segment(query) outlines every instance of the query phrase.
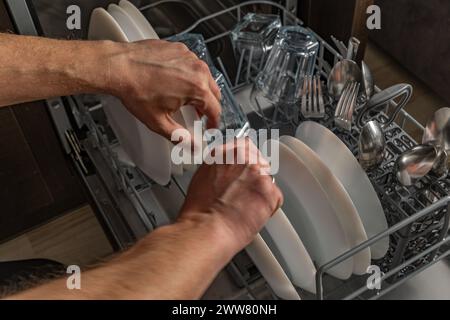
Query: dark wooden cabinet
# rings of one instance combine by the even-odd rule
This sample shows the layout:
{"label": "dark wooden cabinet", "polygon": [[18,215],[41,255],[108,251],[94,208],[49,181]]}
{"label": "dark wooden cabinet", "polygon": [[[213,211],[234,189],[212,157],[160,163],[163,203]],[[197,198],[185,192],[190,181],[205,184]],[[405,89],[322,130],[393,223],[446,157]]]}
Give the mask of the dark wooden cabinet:
{"label": "dark wooden cabinet", "polygon": [[357,37],[361,42],[360,49],[356,60],[360,61],[364,58],[365,49],[367,44],[369,31],[366,26],[366,22],[368,17],[366,13],[367,8],[375,2],[373,0],[299,0],[299,15],[301,19],[327,41],[331,43],[331,34],[346,43],[351,36]]}
{"label": "dark wooden cabinet", "polygon": [[[375,2],[381,9],[382,28],[370,33],[371,40],[397,60],[403,66],[427,84],[429,88],[442,97],[450,105],[450,60],[450,0],[376,0]],[[444,107],[442,106],[427,106],[422,107]]]}
{"label": "dark wooden cabinet", "polygon": [[[37,101],[18,105],[0,108],[0,242],[8,239],[88,202],[84,190],[70,159],[64,152],[56,132],[44,101]],[[0,1],[0,32],[13,32],[13,25],[10,20],[3,1]]]}

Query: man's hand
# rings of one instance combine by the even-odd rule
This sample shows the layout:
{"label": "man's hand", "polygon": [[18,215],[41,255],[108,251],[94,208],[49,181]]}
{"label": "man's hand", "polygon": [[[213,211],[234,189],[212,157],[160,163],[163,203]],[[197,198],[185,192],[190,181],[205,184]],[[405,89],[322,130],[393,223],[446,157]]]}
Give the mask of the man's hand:
{"label": "man's hand", "polygon": [[[267,221],[282,204],[283,199],[282,194],[278,187],[274,184],[271,176],[261,173],[268,168],[268,164],[263,158],[256,146],[247,138],[244,143],[237,146],[233,142],[231,147],[235,153],[235,160],[238,153],[244,154],[245,164],[239,165],[202,165],[193,177],[179,221],[190,220],[201,220],[205,214],[217,217],[229,239],[217,239],[222,242],[230,241],[235,253],[242,249],[252,241],[254,237],[263,227]],[[249,164],[249,159],[259,159],[258,164]],[[230,143],[222,150],[230,150]]]}
{"label": "man's hand", "polygon": [[181,107],[188,104],[195,106],[200,115],[207,115],[209,127],[218,127],[221,109],[220,104],[220,90],[213,78],[206,63],[201,60],[182,43],[175,43],[159,40],[148,40],[140,42],[118,45],[122,48],[108,59],[109,80],[108,89],[112,94],[120,98],[129,111],[154,131],[170,139],[171,133],[182,126],[175,122],[171,115]]}
{"label": "man's hand", "polygon": [[[282,203],[281,191],[273,184],[270,176],[261,174],[261,168],[267,167],[267,163],[261,157],[258,164],[228,165],[202,165],[194,176],[178,221],[173,224],[161,227],[150,233],[124,254],[119,255],[113,260],[98,268],[83,273],[82,290],[66,290],[66,279],[61,279],[16,295],[11,299],[197,299],[201,297],[218,273],[230,260],[238,252],[250,243],[271,216]],[[247,148],[234,148],[236,153],[244,154],[247,161],[251,155],[260,155],[255,146],[247,139]],[[230,150],[229,146],[223,150]]]}
{"label": "man's hand", "polygon": [[132,113],[152,130],[170,139],[171,132],[181,126],[172,119],[172,114],[182,106],[188,104],[195,106],[200,115],[207,115],[210,127],[218,127],[220,111],[220,90],[211,75],[208,66],[184,45],[160,40],[150,40],[134,43],[120,43],[109,41],[68,41],[4,34],[0,34],[0,85],[2,92],[0,99],[0,107],[18,103],[60,96],[80,94],[111,94],[121,99],[124,104]]}

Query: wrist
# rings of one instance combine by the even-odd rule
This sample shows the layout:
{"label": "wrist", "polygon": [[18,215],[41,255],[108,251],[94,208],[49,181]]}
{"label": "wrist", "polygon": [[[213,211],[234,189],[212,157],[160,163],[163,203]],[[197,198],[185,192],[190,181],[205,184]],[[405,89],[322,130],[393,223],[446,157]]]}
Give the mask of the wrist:
{"label": "wrist", "polygon": [[214,252],[219,253],[224,262],[225,263],[229,262],[242,248],[242,247],[235,237],[233,232],[220,216],[216,214],[195,212],[183,212],[180,217],[174,225],[175,226],[180,226],[180,228],[187,228],[194,231],[197,236],[203,238],[209,245]]}
{"label": "wrist", "polygon": [[63,69],[73,85],[75,85],[74,91],[80,93],[103,94],[113,94],[113,85],[111,85],[113,73],[111,60],[114,55],[121,51],[123,44],[111,41],[71,41],[71,58],[72,62],[65,65]]}

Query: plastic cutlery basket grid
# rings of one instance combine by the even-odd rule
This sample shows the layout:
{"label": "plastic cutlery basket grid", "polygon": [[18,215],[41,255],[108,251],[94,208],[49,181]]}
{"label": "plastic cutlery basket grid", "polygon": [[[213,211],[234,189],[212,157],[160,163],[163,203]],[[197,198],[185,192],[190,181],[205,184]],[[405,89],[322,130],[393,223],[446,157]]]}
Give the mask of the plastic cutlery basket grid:
{"label": "plastic cutlery basket grid", "polygon": [[[450,254],[449,227],[450,179],[434,181],[427,176],[411,187],[403,187],[391,173],[396,158],[404,151],[417,144],[403,129],[410,128],[421,133],[425,128],[403,109],[397,119],[397,123],[392,124],[386,132],[387,147],[385,160],[380,167],[368,173],[381,201],[389,226],[387,230],[323,266],[318,266],[318,271],[316,276],[317,292],[316,296],[301,292],[302,298],[340,298],[351,299],[356,298],[375,299],[390,291],[408,279]],[[92,139],[108,161],[120,189],[124,191],[135,206],[139,208],[140,216],[150,231],[159,224],[140,196],[141,191],[152,186],[152,182],[139,171],[125,167],[118,160],[104,127],[98,119],[94,119],[96,107],[78,103],[82,118],[92,134]],[[326,270],[369,246],[383,237],[390,237],[390,248],[387,255],[382,259],[374,262],[383,272],[381,290],[371,290],[367,288],[366,281],[369,274],[365,276],[353,277],[346,281],[337,280],[325,274]],[[224,15],[232,15],[237,22],[256,5],[260,4],[273,7],[273,11],[278,12],[284,23],[303,25],[302,21],[290,13],[280,4],[269,1],[248,1],[202,18],[181,33],[195,32],[196,28],[200,25]],[[226,62],[219,57],[214,59],[215,65],[224,75],[234,92],[249,84],[257,71],[250,60],[236,57],[237,65],[234,70],[225,69]],[[325,81],[334,64],[343,58],[332,46],[316,34],[320,47],[315,68]],[[319,122],[332,130],[356,155],[359,132],[355,127],[351,133],[344,133],[335,128],[333,122],[333,111],[336,106],[327,104],[325,118]],[[283,127],[293,131],[303,119],[299,116],[291,119],[281,119],[270,123],[263,121],[261,127]],[[243,287],[247,288],[250,298],[254,295],[251,288],[254,278],[242,273],[232,264],[231,266]],[[208,37],[204,35],[206,43],[222,40],[228,42],[231,30]],[[152,10],[165,3],[177,1],[163,0],[140,8],[141,11]],[[381,122],[385,122],[387,118],[384,113],[378,113],[375,117]]]}

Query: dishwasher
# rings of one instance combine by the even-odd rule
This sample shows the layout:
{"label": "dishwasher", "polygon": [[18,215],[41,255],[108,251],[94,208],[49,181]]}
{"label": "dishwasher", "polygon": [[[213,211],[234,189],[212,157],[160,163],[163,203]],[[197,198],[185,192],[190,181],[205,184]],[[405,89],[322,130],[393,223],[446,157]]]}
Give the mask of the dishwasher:
{"label": "dishwasher", "polygon": [[[317,269],[316,280],[317,294],[311,294],[298,288],[301,299],[382,299],[449,298],[450,278],[449,214],[450,198],[450,178],[436,181],[426,178],[411,188],[405,188],[393,179],[391,170],[396,158],[404,151],[417,144],[406,131],[411,129],[423,131],[424,127],[403,109],[387,135],[387,159],[378,169],[368,173],[382,204],[389,226],[385,231]],[[192,175],[189,171],[180,177],[172,176],[169,184],[161,187],[136,168],[122,160],[117,139],[106,118],[100,98],[93,96],[70,96],[47,99],[47,106],[64,149],[73,160],[78,172],[93,200],[96,212],[110,238],[118,250],[125,249],[157,227],[169,223],[175,219],[184,199]],[[268,123],[260,119],[247,107],[246,94],[251,86],[251,62],[237,58],[230,40],[230,31],[246,13],[260,10],[280,15],[284,24],[304,25],[297,15],[297,0],[267,1],[211,0],[163,0],[159,1],[141,1],[139,10],[149,19],[161,38],[192,32],[202,34],[217,68],[221,71],[247,116],[251,128],[279,128],[290,135],[302,119],[278,123]],[[67,34],[65,29],[66,7],[78,1],[6,0],[8,8],[19,34],[77,38],[87,38],[83,30]],[[238,253],[212,284],[205,294],[203,299],[278,299],[245,251]],[[370,290],[366,283],[368,276],[353,276],[347,280],[339,280],[328,275],[326,271],[384,237],[390,237],[390,249],[384,258],[373,262],[382,269],[382,287]],[[315,70],[326,79],[334,64],[343,58],[333,46],[316,34],[320,46]],[[356,152],[359,132],[355,130],[348,134],[339,136],[352,152]],[[114,1],[83,1],[79,2],[85,13]],[[330,107],[323,122],[326,127],[333,127]],[[395,105],[390,104],[383,113],[375,115],[380,122]],[[89,17],[87,13],[83,20],[85,27]]]}

